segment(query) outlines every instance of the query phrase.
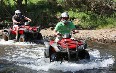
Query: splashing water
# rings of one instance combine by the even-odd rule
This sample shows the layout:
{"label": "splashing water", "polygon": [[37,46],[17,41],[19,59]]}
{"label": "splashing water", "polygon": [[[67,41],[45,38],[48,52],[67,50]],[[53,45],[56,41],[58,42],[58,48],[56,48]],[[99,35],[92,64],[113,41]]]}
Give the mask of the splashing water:
{"label": "splashing water", "polygon": [[[114,59],[112,55],[109,55],[101,56],[99,50],[95,49],[91,50],[91,49],[88,50],[90,55],[90,61],[88,61],[88,62],[84,60],[77,62],[71,62],[65,61],[61,63],[62,62],[54,62],[50,63],[48,58],[44,58],[44,51],[45,47],[34,47],[30,48],[16,48],[14,49],[16,50],[11,52],[8,48],[4,50],[7,52],[5,56],[3,57],[1,57],[1,59],[5,59],[9,61],[12,61],[16,63],[16,65],[22,66],[35,70],[39,71],[40,70],[49,71],[51,69],[56,70],[60,70],[64,72],[69,71],[73,72],[81,70],[92,69],[96,69],[94,68],[98,69],[103,68],[107,68],[113,65],[115,60]],[[6,42],[4,44],[4,42],[0,44],[1,45],[10,45],[8,44],[13,45],[36,45],[38,44],[22,43],[19,42],[15,43],[12,41],[8,41]]]}
{"label": "splashing water", "polygon": [[[38,70],[42,70],[47,71],[51,69],[56,70],[61,70],[65,72],[66,71],[73,71],[71,72],[82,70],[88,69],[92,69],[97,68],[97,69],[101,68],[108,67],[114,63],[114,60],[112,56],[111,56],[104,58],[105,56],[104,57],[100,57],[99,51],[98,50],[94,50],[89,52],[91,55],[91,61],[87,62],[82,61],[78,62],[77,63],[64,61],[63,63],[59,62],[54,62],[50,63],[49,60],[49,59],[44,58],[43,52],[44,48],[42,47],[38,47],[40,48],[30,48],[32,49],[23,48],[19,49],[21,50],[17,49],[13,54],[9,54],[6,58],[7,60],[16,62],[17,65],[22,66],[35,70],[40,71]],[[97,54],[97,55],[95,54],[96,52]]]}
{"label": "splashing water", "polygon": [[0,39],[0,43],[1,41],[2,43],[1,42],[0,45],[36,45],[38,44],[27,42],[16,42],[12,40],[6,41],[4,39]]}

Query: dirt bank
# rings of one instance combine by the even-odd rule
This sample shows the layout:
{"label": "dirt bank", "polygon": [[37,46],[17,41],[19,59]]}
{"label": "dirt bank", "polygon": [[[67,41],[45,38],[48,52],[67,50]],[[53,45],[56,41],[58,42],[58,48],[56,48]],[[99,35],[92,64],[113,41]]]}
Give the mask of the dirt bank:
{"label": "dirt bank", "polygon": [[[79,30],[79,33],[73,35],[74,38],[81,39],[86,39],[96,41],[107,43],[114,42],[112,43],[116,43],[116,28],[111,28],[113,29],[106,29],[92,30]],[[49,29],[44,29],[39,32],[41,32],[43,36],[50,36],[54,34],[53,29],[52,31],[50,27]]]}
{"label": "dirt bank", "polygon": [[[74,38],[79,39],[84,39],[88,40],[97,41],[105,43],[116,43],[116,28],[111,28],[113,29],[106,29],[92,30],[79,30],[79,33],[73,35]],[[43,29],[39,32],[41,32],[43,36],[53,36],[54,34],[53,30],[51,29],[53,28],[49,28],[47,29]],[[0,35],[2,35],[2,30],[0,30]]]}

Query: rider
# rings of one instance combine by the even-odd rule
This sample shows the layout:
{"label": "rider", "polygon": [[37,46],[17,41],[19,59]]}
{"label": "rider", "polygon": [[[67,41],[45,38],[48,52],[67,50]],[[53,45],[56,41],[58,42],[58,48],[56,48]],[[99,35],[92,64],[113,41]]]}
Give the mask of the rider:
{"label": "rider", "polygon": [[75,34],[76,33],[78,32],[75,27],[75,26],[72,22],[68,20],[69,18],[69,16],[67,12],[64,12],[62,13],[60,18],[61,18],[60,22],[58,22],[54,30],[55,31],[55,35],[57,35],[57,36],[55,40],[57,42],[62,38],[61,35],[68,33],[70,33],[72,30]]}
{"label": "rider", "polygon": [[20,10],[16,10],[15,13],[16,14],[12,17],[13,25],[13,30],[16,30],[16,41],[18,38],[18,32],[19,26],[24,25],[24,22],[28,21],[31,22],[31,19],[23,15],[22,14]]}

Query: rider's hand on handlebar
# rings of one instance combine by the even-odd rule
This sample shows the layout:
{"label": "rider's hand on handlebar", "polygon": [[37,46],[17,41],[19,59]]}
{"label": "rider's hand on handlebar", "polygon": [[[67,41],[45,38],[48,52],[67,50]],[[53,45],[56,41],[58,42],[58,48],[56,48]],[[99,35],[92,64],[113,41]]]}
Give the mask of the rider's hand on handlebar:
{"label": "rider's hand on handlebar", "polygon": [[17,22],[17,24],[20,24],[20,22]]}
{"label": "rider's hand on handlebar", "polygon": [[57,35],[62,36],[62,34],[61,33],[57,33]]}
{"label": "rider's hand on handlebar", "polygon": [[72,33],[75,34],[80,32],[77,30],[73,30]]}
{"label": "rider's hand on handlebar", "polygon": [[62,36],[62,34],[60,33],[55,33],[54,37],[55,36]]}
{"label": "rider's hand on handlebar", "polygon": [[29,24],[32,20],[28,20]]}

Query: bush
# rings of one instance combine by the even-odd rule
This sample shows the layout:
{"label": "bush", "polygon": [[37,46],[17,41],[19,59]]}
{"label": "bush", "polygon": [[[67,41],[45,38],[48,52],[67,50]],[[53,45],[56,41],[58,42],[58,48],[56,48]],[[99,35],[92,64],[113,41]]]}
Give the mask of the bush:
{"label": "bush", "polygon": [[[33,20],[32,21],[31,25],[41,25],[45,27],[48,27],[55,24],[59,21],[57,17],[60,16],[61,13],[65,11],[69,11],[68,12],[70,16],[70,20],[74,22],[77,25],[83,28],[84,29],[94,29],[99,28],[110,27],[108,28],[116,27],[116,23],[115,18],[116,17],[115,2],[112,1],[114,0],[48,0],[28,0],[28,4],[22,3],[23,11],[24,15],[25,15]],[[9,17],[11,18],[14,13],[15,10],[17,9],[16,4],[14,4],[13,0],[6,0],[3,5],[0,5],[0,17]],[[76,19],[76,22],[73,20]]]}

